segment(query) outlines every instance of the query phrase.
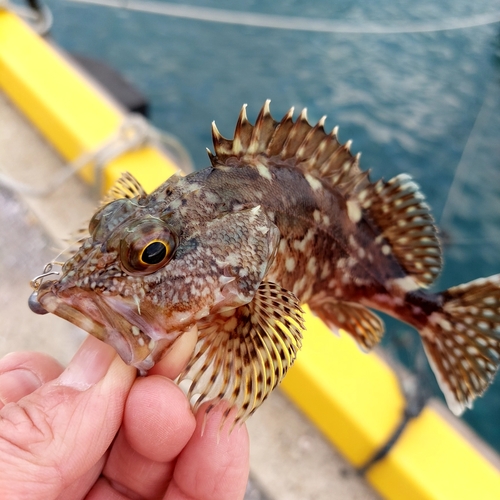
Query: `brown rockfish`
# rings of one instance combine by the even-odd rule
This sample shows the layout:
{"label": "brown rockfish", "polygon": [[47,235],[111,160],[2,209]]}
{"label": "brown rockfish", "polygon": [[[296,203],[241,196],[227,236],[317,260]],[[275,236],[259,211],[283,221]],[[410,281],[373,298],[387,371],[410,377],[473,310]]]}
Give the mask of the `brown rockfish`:
{"label": "brown rockfish", "polygon": [[384,332],[383,323],[371,309],[383,311],[415,327],[420,333],[428,358],[451,409],[458,414],[482,394],[493,378],[500,362],[500,274],[435,293],[425,292],[441,271],[442,259],[436,226],[418,186],[405,174],[373,183],[359,165],[359,155],[352,156],[349,143],[340,144],[335,130],[325,133],[324,118],[312,127],[307,121],[305,109],[294,122],[292,108],[279,123],[272,118],[267,101],[252,126],[242,108],[232,140],[223,138],[213,124],[214,153],[209,152],[211,167],[185,176],[175,175],[149,195],[131,176],[125,175],[89,223],[88,235],[77,252],[63,264],[59,279],[42,282],[29,302],[35,313],[51,312],[71,322],[113,346],[125,362],[145,373],[167,352],[177,338],[196,324],[199,338],[189,364],[177,380],[190,380],[189,394],[196,409],[203,400],[227,400],[241,421],[254,411],[284,376],[301,346],[303,323],[300,304],[306,304],[332,329],[340,328],[350,333],[365,350],[377,344]]}

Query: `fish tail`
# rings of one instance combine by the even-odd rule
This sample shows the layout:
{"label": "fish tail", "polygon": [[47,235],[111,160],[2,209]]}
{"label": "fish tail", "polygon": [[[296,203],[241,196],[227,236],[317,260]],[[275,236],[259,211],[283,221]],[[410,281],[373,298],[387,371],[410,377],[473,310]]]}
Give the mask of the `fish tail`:
{"label": "fish tail", "polygon": [[493,379],[500,363],[500,274],[484,278],[451,288],[438,295],[442,304],[441,308],[429,315],[427,325],[420,330],[426,353],[449,407],[456,415],[460,415],[466,407],[471,408],[474,399],[483,394]]}

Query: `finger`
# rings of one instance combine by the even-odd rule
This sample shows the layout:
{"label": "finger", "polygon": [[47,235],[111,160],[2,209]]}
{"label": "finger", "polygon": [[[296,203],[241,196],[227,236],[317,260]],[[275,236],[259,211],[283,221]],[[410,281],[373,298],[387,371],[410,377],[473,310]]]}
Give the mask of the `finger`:
{"label": "finger", "polygon": [[56,379],[45,384],[34,392],[0,410],[0,463],[4,464],[0,470],[0,489],[6,498],[54,498],[93,467],[105,453],[116,433],[121,422],[126,397],[135,377],[135,370],[123,364],[112,348],[89,336],[64,372]]}
{"label": "finger", "polygon": [[180,374],[187,364],[194,351],[198,337],[198,330],[196,325],[189,330],[181,335],[174,343],[172,347],[162,359],[156,363],[154,367],[147,373],[151,375],[162,375],[173,380]]}
{"label": "finger", "polygon": [[104,500],[108,499],[110,490],[122,494],[127,498],[138,498],[144,500],[161,498],[165,491],[171,479],[175,462],[164,463],[150,460],[134,450],[126,440],[123,430],[120,430],[112,446],[108,460],[102,472],[101,481],[92,488],[90,498]]}
{"label": "finger", "polygon": [[88,492],[94,485],[98,481],[107,458],[107,453],[100,460],[85,473],[73,482],[66,488],[62,492],[57,498],[57,500],[73,500],[81,498],[85,498],[87,500],[86,492]]}
{"label": "finger", "polygon": [[103,471],[108,484],[100,484],[99,489],[105,490],[110,487],[133,498],[138,497],[146,499],[153,498],[160,498],[172,476],[174,461],[191,437],[195,428],[195,418],[191,411],[187,400],[178,387],[170,380],[160,375],[136,379],[127,400],[122,428],[112,447],[107,463]]}
{"label": "finger", "polygon": [[104,477],[100,477],[91,490],[85,498],[85,500],[129,500],[130,497],[117,491],[113,485]]}
{"label": "finger", "polygon": [[226,407],[224,401],[216,406],[206,415],[207,404],[202,405],[196,415],[196,429],[190,441],[180,455],[176,463],[173,479],[168,488],[165,500],[184,500],[184,498],[210,500],[228,500],[243,499],[248,478],[249,468],[249,444],[248,435],[245,425],[237,426],[229,433],[233,422],[228,419],[221,430],[221,420]]}
{"label": "finger", "polygon": [[33,392],[45,383],[59,376],[64,369],[56,360],[49,356],[41,353],[33,352],[16,352],[8,355],[0,360],[0,409],[8,403],[12,402],[16,402],[23,397]]}
{"label": "finger", "polygon": [[125,410],[123,426],[127,440],[136,451],[152,461],[166,462],[175,458],[183,448],[191,437],[196,426],[196,422],[188,401],[180,389],[169,379],[159,376],[137,379],[130,393]]}

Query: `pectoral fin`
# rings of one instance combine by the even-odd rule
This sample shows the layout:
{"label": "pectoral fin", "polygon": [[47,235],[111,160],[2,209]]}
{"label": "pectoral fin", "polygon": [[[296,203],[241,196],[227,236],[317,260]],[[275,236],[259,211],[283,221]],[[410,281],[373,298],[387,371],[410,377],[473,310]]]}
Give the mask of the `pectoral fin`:
{"label": "pectoral fin", "polygon": [[303,325],[302,311],[294,294],[271,282],[262,282],[258,288],[252,301],[233,310],[211,315],[198,322],[199,336],[193,357],[177,382],[190,381],[188,396],[195,410],[206,400],[226,400],[229,404],[225,416],[229,415],[232,408],[237,407],[236,422],[243,421],[260,405],[283,378],[294,361],[301,344]]}

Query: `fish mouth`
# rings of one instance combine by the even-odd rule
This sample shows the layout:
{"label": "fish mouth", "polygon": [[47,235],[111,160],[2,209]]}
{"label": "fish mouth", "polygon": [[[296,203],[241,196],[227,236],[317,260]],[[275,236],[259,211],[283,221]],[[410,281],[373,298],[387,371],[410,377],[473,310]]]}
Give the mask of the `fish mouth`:
{"label": "fish mouth", "polygon": [[124,304],[117,310],[116,305],[118,301],[109,300],[110,298],[88,291],[74,287],[70,288],[60,287],[60,281],[48,281],[42,283],[29,299],[29,307],[38,314],[52,313],[68,321],[113,347],[118,353],[125,363],[137,367],[143,374],[152,367],[162,356],[175,339],[171,339],[172,335],[164,335],[160,340],[158,328],[148,323],[146,319],[136,313],[122,314],[125,310],[132,311],[132,304]]}

